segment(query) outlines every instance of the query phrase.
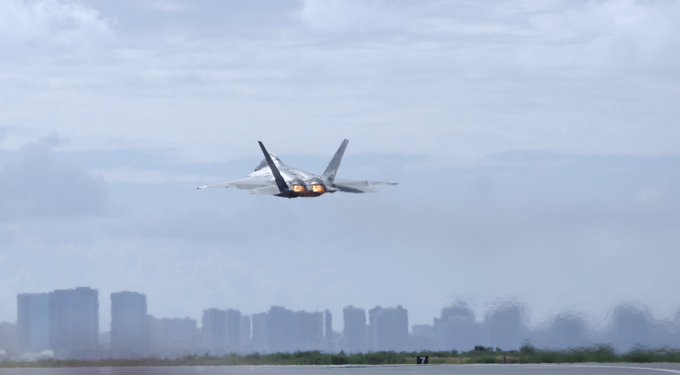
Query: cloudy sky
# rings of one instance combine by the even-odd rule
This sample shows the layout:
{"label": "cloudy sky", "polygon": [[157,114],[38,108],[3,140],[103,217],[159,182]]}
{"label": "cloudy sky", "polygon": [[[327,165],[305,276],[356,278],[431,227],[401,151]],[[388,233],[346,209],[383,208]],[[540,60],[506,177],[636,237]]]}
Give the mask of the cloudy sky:
{"label": "cloudy sky", "polygon": [[[162,317],[199,316],[205,307],[233,307],[252,314],[280,304],[292,309],[331,310],[340,329],[342,306],[406,306],[411,323],[429,323],[444,305],[466,300],[480,314],[500,301],[516,299],[528,305],[533,325],[567,308],[599,320],[620,300],[646,304],[658,318],[671,318],[679,309],[680,215],[680,3],[673,1],[392,1],[370,0],[147,1],[5,0],[0,7],[0,321],[16,320],[16,294],[88,285],[99,290],[103,330],[108,329],[108,294],[129,289],[147,293],[150,313]],[[194,186],[243,177],[262,159],[256,141],[261,140],[288,164],[320,173],[343,138],[351,140],[338,176],[400,181],[400,185],[365,195],[336,194],[313,199],[286,200],[229,190],[195,191]]]}

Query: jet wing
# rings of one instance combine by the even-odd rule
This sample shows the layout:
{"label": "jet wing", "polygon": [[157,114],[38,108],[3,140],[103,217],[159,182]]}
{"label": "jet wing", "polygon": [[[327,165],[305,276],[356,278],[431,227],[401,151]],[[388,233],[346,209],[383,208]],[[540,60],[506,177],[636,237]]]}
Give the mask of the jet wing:
{"label": "jet wing", "polygon": [[399,183],[393,182],[378,181],[362,180],[334,180],[333,187],[340,191],[354,193],[360,193],[371,192],[375,191],[374,186],[379,185],[396,185]]}
{"label": "jet wing", "polygon": [[256,189],[272,186],[277,187],[273,179],[265,178],[251,177],[241,179],[222,183],[200,186],[196,189],[219,188],[234,188],[247,190]]}
{"label": "jet wing", "polygon": [[250,189],[247,191],[251,194],[258,195],[275,195],[280,193],[279,187],[273,184],[272,185]]}

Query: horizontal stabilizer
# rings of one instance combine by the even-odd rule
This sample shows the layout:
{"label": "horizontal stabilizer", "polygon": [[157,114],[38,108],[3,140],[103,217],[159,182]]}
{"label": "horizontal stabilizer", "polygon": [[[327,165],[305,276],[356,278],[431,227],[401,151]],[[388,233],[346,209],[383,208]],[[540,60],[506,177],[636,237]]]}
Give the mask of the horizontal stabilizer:
{"label": "horizontal stabilizer", "polygon": [[257,171],[263,169],[263,168],[268,166],[266,159],[263,159],[254,169],[254,171]]}
{"label": "horizontal stabilizer", "polygon": [[340,191],[352,193],[364,193],[365,191],[358,189],[353,187],[335,184],[334,183],[333,187]]}
{"label": "horizontal stabilizer", "polygon": [[333,184],[333,187],[344,192],[359,193],[374,192],[374,185],[396,185],[399,183],[393,182],[380,181],[360,180],[339,180],[338,182]]}

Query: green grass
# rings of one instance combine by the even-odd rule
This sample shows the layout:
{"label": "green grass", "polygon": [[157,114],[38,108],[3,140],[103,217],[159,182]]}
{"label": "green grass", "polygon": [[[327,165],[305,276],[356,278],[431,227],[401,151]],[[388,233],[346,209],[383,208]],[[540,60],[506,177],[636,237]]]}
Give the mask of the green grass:
{"label": "green grass", "polygon": [[177,359],[164,359],[154,358],[130,360],[42,360],[31,362],[1,361],[0,367],[91,367],[134,366],[216,366],[243,365],[376,365],[399,364],[415,364],[415,357],[421,355],[429,355],[431,364],[513,363],[572,363],[591,362],[600,363],[633,362],[637,363],[658,362],[680,363],[680,349],[654,349],[638,348],[618,355],[610,346],[599,345],[560,351],[542,350],[529,346],[523,346],[519,351],[502,351],[497,349],[478,347],[468,352],[380,352],[354,354],[338,353],[323,353],[316,351],[288,353],[261,354],[214,356],[189,356]]}

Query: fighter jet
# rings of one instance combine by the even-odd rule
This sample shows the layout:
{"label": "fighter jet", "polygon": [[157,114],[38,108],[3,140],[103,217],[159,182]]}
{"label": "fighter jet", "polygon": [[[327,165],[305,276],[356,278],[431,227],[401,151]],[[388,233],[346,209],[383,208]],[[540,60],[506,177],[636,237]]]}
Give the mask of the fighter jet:
{"label": "fighter jet", "polygon": [[327,193],[333,193],[337,191],[352,193],[363,193],[373,191],[372,187],[376,185],[394,185],[398,183],[392,182],[360,180],[361,181],[336,180],[336,175],[349,140],[344,139],[323,173],[319,175],[287,166],[276,156],[268,152],[262,142],[258,141],[260,147],[264,155],[264,159],[247,178],[217,184],[200,186],[196,189],[217,188],[227,188],[232,187],[247,190],[252,194],[265,195],[272,195],[285,198],[312,197],[317,197]]}

